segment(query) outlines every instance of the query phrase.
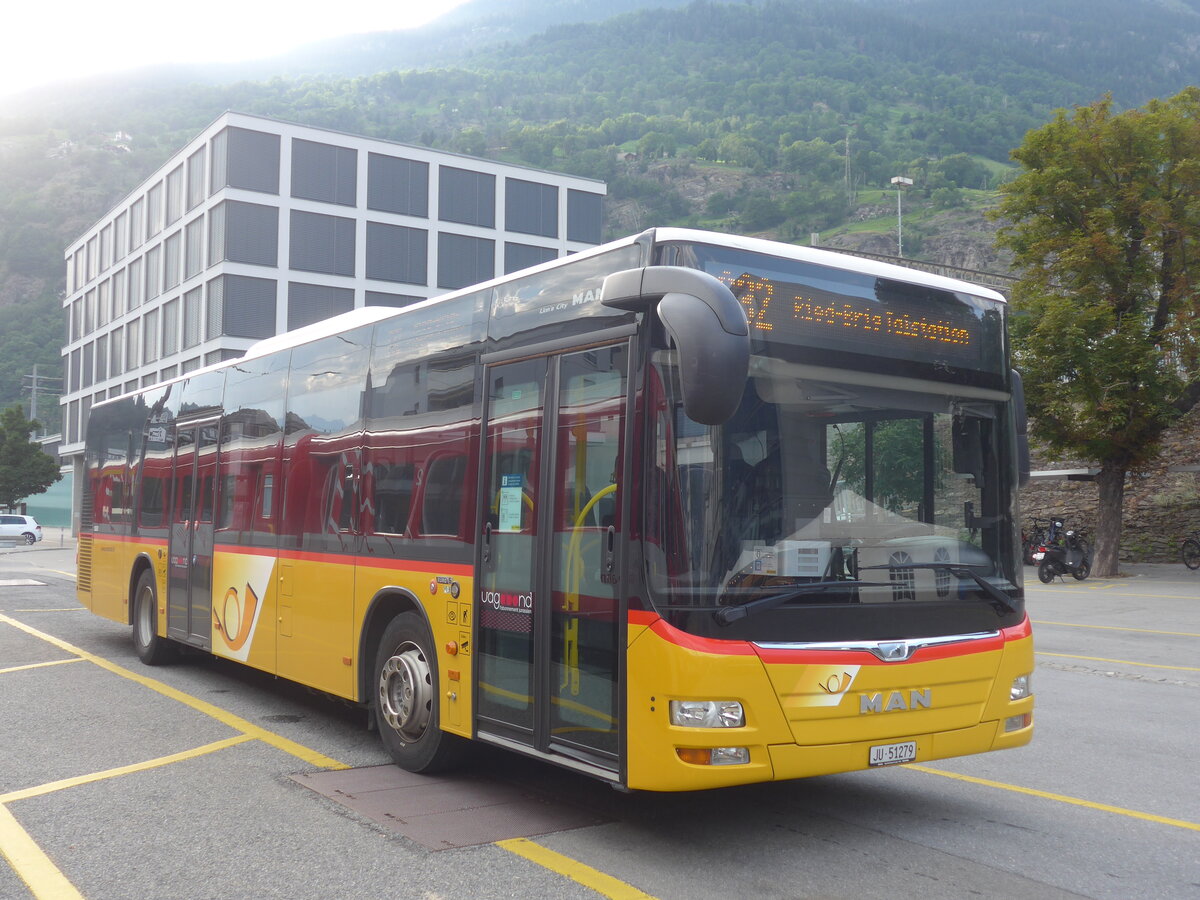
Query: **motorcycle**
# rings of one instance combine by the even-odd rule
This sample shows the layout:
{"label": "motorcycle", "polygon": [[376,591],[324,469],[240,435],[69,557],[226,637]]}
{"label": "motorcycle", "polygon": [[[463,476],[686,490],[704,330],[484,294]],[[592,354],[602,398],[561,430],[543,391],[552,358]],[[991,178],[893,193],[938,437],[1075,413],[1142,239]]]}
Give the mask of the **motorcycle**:
{"label": "motorcycle", "polygon": [[[1091,557],[1090,548],[1082,532],[1074,529],[1061,530],[1061,541],[1047,544],[1040,548],[1041,559],[1038,565],[1038,578],[1044,584],[1049,584],[1054,578],[1069,574],[1076,580],[1081,581],[1086,579],[1090,573]],[[1061,529],[1062,523],[1056,520],[1055,524]]]}

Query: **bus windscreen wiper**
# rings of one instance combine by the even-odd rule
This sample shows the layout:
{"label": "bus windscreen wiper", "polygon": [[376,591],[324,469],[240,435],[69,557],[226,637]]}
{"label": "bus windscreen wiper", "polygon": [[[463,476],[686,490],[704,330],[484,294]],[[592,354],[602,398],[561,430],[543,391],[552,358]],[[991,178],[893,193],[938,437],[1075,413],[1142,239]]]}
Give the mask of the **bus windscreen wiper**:
{"label": "bus windscreen wiper", "polygon": [[1014,613],[1018,610],[1013,604],[1010,597],[993,584],[974,571],[972,566],[941,563],[897,563],[888,565],[862,566],[859,570],[944,570],[961,579],[971,579],[987,594],[989,598],[1009,612]]}
{"label": "bus windscreen wiper", "polygon": [[863,587],[890,587],[890,583],[875,583],[850,580],[826,580],[798,585],[789,590],[757,599],[741,605],[720,607],[713,615],[720,625],[728,625],[751,614],[768,610],[777,607],[802,596],[835,588],[856,590]]}

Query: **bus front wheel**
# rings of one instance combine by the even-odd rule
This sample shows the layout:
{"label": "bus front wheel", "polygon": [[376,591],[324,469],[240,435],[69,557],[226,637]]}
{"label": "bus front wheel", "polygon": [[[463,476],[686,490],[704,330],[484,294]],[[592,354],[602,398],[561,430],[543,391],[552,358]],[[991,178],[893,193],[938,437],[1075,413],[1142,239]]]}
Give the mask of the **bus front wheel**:
{"label": "bus front wheel", "polygon": [[157,635],[157,594],[154,576],[150,569],[145,569],[140,576],[134,592],[131,631],[137,655],[142,662],[148,665],[159,665],[170,661],[175,657],[176,646],[172,641]]}
{"label": "bus front wheel", "polygon": [[425,623],[416,612],[404,612],[393,618],[385,630],[376,655],[373,704],[382,741],[396,764],[410,772],[425,773],[441,771],[459,762],[465,741],[442,731],[439,724],[437,663],[433,651],[433,643]]}

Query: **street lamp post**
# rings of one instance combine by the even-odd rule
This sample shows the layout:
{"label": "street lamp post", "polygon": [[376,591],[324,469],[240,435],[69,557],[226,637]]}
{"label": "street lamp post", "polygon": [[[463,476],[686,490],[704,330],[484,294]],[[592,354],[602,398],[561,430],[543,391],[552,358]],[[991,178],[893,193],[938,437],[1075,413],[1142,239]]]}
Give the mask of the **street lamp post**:
{"label": "street lamp post", "polygon": [[913,179],[903,176],[891,177],[891,184],[896,187],[897,193],[898,227],[897,231],[898,249],[898,257],[903,257],[902,228],[902,198],[903,190],[913,184]]}

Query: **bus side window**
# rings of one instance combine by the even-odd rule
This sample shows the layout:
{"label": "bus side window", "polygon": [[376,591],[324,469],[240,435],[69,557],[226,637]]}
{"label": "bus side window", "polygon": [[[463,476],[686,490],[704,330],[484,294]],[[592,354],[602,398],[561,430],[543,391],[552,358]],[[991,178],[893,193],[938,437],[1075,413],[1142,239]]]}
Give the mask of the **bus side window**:
{"label": "bus side window", "polygon": [[461,537],[462,506],[465,480],[467,476],[467,456],[455,454],[435,457],[426,467],[421,520],[422,533],[426,535],[445,535]]}

